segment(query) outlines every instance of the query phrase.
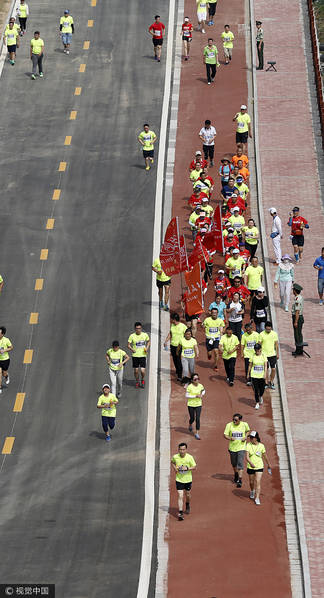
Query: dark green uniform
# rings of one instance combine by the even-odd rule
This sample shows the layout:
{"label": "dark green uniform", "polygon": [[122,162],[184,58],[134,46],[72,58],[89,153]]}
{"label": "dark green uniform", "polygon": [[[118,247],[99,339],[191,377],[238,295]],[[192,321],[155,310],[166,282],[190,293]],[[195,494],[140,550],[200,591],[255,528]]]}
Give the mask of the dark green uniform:
{"label": "dark green uniform", "polygon": [[[303,355],[303,338],[302,329],[304,322],[303,312],[304,304],[304,298],[300,294],[295,296],[294,301],[292,305],[292,321],[294,333],[294,337],[296,348],[296,355]],[[299,316],[296,328],[294,325],[295,321],[295,317],[296,311],[299,311]]]}

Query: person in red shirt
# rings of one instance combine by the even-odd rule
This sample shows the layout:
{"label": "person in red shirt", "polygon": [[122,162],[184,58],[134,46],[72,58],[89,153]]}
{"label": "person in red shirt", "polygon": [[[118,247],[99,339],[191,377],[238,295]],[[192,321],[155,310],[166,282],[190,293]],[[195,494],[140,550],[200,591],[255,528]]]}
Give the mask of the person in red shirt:
{"label": "person in red shirt", "polygon": [[199,150],[197,150],[195,154],[195,157],[191,162],[189,166],[189,172],[190,172],[195,169],[197,161],[198,162],[200,162],[203,169],[206,169],[207,165],[208,167],[208,162],[204,159],[202,157],[202,152]]}
{"label": "person in red shirt", "polygon": [[[234,232],[232,232],[228,231],[228,235],[224,236],[224,246],[225,250],[228,250],[230,247],[239,248],[239,239],[237,235],[234,235]],[[233,231],[233,229],[229,229],[232,231]]]}
{"label": "person in red shirt", "polygon": [[247,265],[251,257],[250,251],[249,250],[245,248],[245,244],[246,243],[243,242],[239,243],[240,257],[241,255],[244,259]]}
{"label": "person in red shirt", "polygon": [[194,210],[196,206],[201,204],[202,198],[207,196],[203,191],[202,192],[198,186],[193,192],[188,201],[190,208],[191,206]]}
{"label": "person in red shirt", "polygon": [[229,301],[232,301],[234,293],[238,292],[240,294],[240,298],[243,303],[245,303],[249,297],[250,296],[250,292],[248,288],[242,284],[241,279],[240,277],[236,276],[233,280],[233,285],[228,291],[228,297]]}
{"label": "person in red shirt", "polygon": [[154,59],[160,63],[163,40],[165,33],[165,26],[160,20],[160,15],[155,15],[155,21],[149,28],[149,32],[152,37],[153,44],[154,48]]}
{"label": "person in red shirt", "polygon": [[244,215],[245,210],[246,212],[246,206],[244,200],[239,196],[235,193],[233,193],[233,194],[228,201],[227,206],[229,210],[233,213],[232,211],[234,207],[238,207],[239,209],[239,215]]}
{"label": "person in red shirt", "polygon": [[292,242],[294,249],[295,262],[301,261],[302,257],[304,243],[304,239],[303,228],[309,228],[309,225],[306,219],[299,215],[299,207],[294,207],[292,211],[293,212],[289,214],[290,218],[287,224],[291,227]]}
{"label": "person in red shirt", "polygon": [[189,21],[189,17],[185,17],[184,19],[184,23],[182,25],[182,31],[181,33],[183,42],[184,54],[185,61],[189,60],[190,44],[191,40],[192,42],[192,36],[193,26]]}
{"label": "person in red shirt", "polygon": [[231,286],[230,282],[228,278],[225,274],[224,270],[220,269],[218,272],[216,277],[214,281],[214,286],[216,294],[216,296],[221,296],[224,300],[227,296],[227,293]]}

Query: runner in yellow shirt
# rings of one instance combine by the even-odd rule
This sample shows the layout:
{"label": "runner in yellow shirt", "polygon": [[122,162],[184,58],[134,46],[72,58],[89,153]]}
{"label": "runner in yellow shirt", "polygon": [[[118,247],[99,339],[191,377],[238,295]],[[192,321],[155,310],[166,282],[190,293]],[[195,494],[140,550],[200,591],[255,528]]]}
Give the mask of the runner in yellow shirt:
{"label": "runner in yellow shirt", "polygon": [[[171,278],[165,274],[165,273],[162,269],[160,259],[158,258],[154,260],[152,265],[152,269],[156,274],[156,283],[158,288],[159,298],[159,304],[160,308],[166,310],[164,311],[169,311],[169,307],[168,305],[169,301]],[[164,303],[163,300],[163,287],[164,289]]]}
{"label": "runner in yellow shirt", "polygon": [[250,265],[246,269],[244,273],[244,283],[251,292],[250,299],[257,293],[257,289],[262,286],[262,282],[264,270],[258,263],[258,259],[255,255],[251,260]]}
{"label": "runner in yellow shirt", "polygon": [[69,54],[72,38],[72,34],[74,34],[74,22],[73,17],[69,13],[69,9],[64,10],[64,15],[60,19],[60,30],[64,49],[63,52]]}
{"label": "runner in yellow shirt", "polygon": [[178,453],[174,455],[171,460],[171,465],[176,474],[176,487],[178,494],[178,509],[179,507],[178,520],[181,521],[184,519],[183,512],[183,504],[184,492],[185,494],[185,498],[186,508],[185,513],[190,515],[190,506],[192,482],[192,471],[196,469],[196,463],[192,455],[187,452],[187,444],[183,442],[178,445]]}
{"label": "runner in yellow shirt", "polygon": [[17,29],[12,21],[10,21],[5,30],[3,39],[5,44],[6,42],[9,55],[9,61],[12,66],[15,64],[16,50],[19,46],[19,34]]}
{"label": "runner in yellow shirt", "polygon": [[235,369],[236,360],[237,356],[237,349],[239,345],[239,340],[235,334],[234,336],[232,329],[228,326],[225,331],[225,334],[222,335],[220,339],[219,348],[222,355],[227,378],[227,381],[231,387],[234,385]]}
{"label": "runner in yellow shirt", "polygon": [[197,342],[195,338],[193,338],[191,329],[187,328],[183,336],[180,340],[179,345],[177,350],[179,355],[181,354],[181,359],[183,374],[182,383],[185,384],[189,383],[190,378],[195,371],[195,358],[199,356],[199,351]]}
{"label": "runner in yellow shirt", "polygon": [[108,443],[111,439],[111,430],[115,428],[116,412],[116,405],[118,401],[117,397],[112,393],[110,391],[110,387],[108,384],[104,384],[102,388],[102,394],[98,397],[97,408],[101,410],[102,422],[102,426],[106,436],[106,440]]}
{"label": "runner in yellow shirt", "polygon": [[[143,389],[145,386],[146,358],[150,346],[150,342],[149,335],[143,331],[141,322],[135,322],[134,326],[135,332],[130,335],[128,339],[128,347],[132,353],[132,362],[134,370],[134,375],[136,382],[135,386],[139,389],[140,385]],[[141,373],[141,382],[140,384],[139,377],[139,369]]]}
{"label": "runner in yellow shirt", "polygon": [[178,351],[178,348],[181,341],[187,328],[186,324],[180,322],[180,318],[178,313],[175,312],[171,314],[171,323],[170,330],[164,342],[165,349],[167,349],[167,344],[170,340],[170,346],[171,354],[176,371],[177,379],[178,383],[182,381],[182,366],[181,357]]}
{"label": "runner in yellow shirt", "polygon": [[0,274],[0,292],[1,294],[4,285],[4,281],[2,276]]}
{"label": "runner in yellow shirt", "polygon": [[236,137],[236,144],[242,144],[243,150],[247,154],[247,145],[248,137],[252,138],[251,123],[251,119],[247,111],[247,105],[241,104],[240,112],[236,113],[232,120],[237,122]]}
{"label": "runner in yellow shirt", "polygon": [[251,387],[252,383],[248,374],[249,368],[250,358],[254,353],[254,348],[255,344],[259,342],[259,333],[253,330],[251,322],[247,322],[244,327],[245,331],[241,338],[241,357],[243,357],[245,362],[245,368],[246,384]]}
{"label": "runner in yellow shirt", "polygon": [[250,355],[249,364],[248,377],[251,377],[252,385],[254,391],[255,399],[255,409],[259,409],[259,408],[263,403],[263,396],[265,388],[265,382],[267,367],[267,357],[262,353],[261,344],[256,343],[254,347],[254,354]]}
{"label": "runner in yellow shirt", "polygon": [[265,446],[261,442],[260,437],[257,431],[254,430],[249,432],[249,440],[246,445],[247,468],[247,472],[249,476],[250,490],[250,498],[253,499],[256,505],[260,505],[261,480],[264,467],[263,461],[267,462],[268,470],[268,474],[272,474],[270,463],[267,456]]}
{"label": "runner in yellow shirt", "polygon": [[6,327],[2,326],[0,328],[0,393],[2,393],[2,377],[4,377],[7,386],[10,382],[10,378],[8,372],[10,361],[9,352],[13,350],[13,346],[9,338],[5,337],[6,331]]}
{"label": "runner in yellow shirt", "polygon": [[227,23],[224,28],[224,30],[221,35],[221,37],[223,41],[223,47],[225,60],[225,64],[229,64],[229,61],[231,61],[232,57],[234,34],[230,31],[230,27]]}
{"label": "runner in yellow shirt", "polygon": [[236,412],[233,416],[232,421],[227,424],[224,431],[224,438],[229,441],[228,449],[229,451],[231,464],[233,468],[234,476],[234,483],[236,483],[238,488],[242,486],[242,479],[247,435],[250,429],[249,424],[246,422],[242,421],[242,415]]}
{"label": "runner in yellow shirt", "polygon": [[42,64],[44,53],[44,41],[40,37],[40,32],[35,30],[34,37],[30,43],[30,57],[32,61],[33,68],[31,77],[34,81],[36,79],[36,75],[37,65],[39,70],[39,75],[42,79],[43,75],[43,64]]}
{"label": "runner in yellow shirt", "polygon": [[108,364],[109,368],[109,373],[111,384],[111,389],[113,394],[117,396],[117,398],[121,398],[122,390],[123,379],[124,365],[128,362],[130,358],[125,351],[121,349],[117,340],[112,342],[112,347],[106,351],[106,360]]}
{"label": "runner in yellow shirt", "polygon": [[154,144],[157,139],[157,137],[154,131],[150,130],[148,123],[144,123],[144,130],[139,134],[138,139],[139,143],[143,146],[143,155],[145,162],[146,166],[146,170],[150,170],[150,163],[153,164],[154,160]]}
{"label": "runner in yellow shirt", "polygon": [[21,32],[20,35],[24,35],[26,32],[26,27],[27,19],[29,15],[29,7],[25,0],[20,0],[20,3],[18,7],[17,12],[19,20]]}
{"label": "runner in yellow shirt", "polygon": [[262,351],[266,356],[268,360],[268,364],[270,367],[270,381],[268,377],[268,371],[266,378],[266,386],[275,391],[274,379],[276,371],[276,365],[279,358],[279,345],[278,334],[272,329],[272,325],[270,321],[265,322],[265,330],[262,331],[259,336],[259,341],[262,347]]}
{"label": "runner in yellow shirt", "polygon": [[219,350],[218,352],[219,342],[224,330],[225,323],[223,319],[218,317],[218,308],[211,308],[211,316],[206,318],[203,323],[203,326],[205,330],[206,340],[206,345],[208,358],[210,361],[213,355],[214,359],[214,370],[217,372],[218,368]]}
{"label": "runner in yellow shirt", "polygon": [[195,421],[196,431],[195,438],[200,441],[199,429],[200,431],[200,418],[202,407],[202,398],[205,394],[205,390],[203,385],[199,382],[199,378],[198,374],[194,373],[191,377],[191,383],[187,387],[186,392],[187,404],[189,415],[189,432],[193,431],[192,425]]}

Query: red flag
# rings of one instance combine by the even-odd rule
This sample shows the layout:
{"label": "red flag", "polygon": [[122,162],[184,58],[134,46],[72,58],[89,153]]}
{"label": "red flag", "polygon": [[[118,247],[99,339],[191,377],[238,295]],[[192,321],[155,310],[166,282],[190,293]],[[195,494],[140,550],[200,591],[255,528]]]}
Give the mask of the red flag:
{"label": "red flag", "polygon": [[184,236],[182,234],[179,239],[180,243],[179,242],[180,247],[180,251],[179,260],[180,267],[179,272],[183,272],[189,269],[188,260],[188,258],[187,253]]}
{"label": "red flag", "polygon": [[208,257],[209,258],[207,249],[205,248],[204,247],[199,238],[199,242],[196,245],[189,257],[188,260],[189,266],[192,267],[196,264],[201,261],[208,261]]}
{"label": "red flag", "polygon": [[163,271],[169,276],[177,274],[188,269],[187,256],[186,248],[183,235],[179,236],[178,217],[174,217],[170,222],[166,231],[164,241],[160,253],[160,260]]}
{"label": "red flag", "polygon": [[215,211],[213,224],[211,228],[211,231],[205,234],[203,240],[203,244],[209,251],[213,252],[218,251],[223,254],[224,247],[223,242],[222,220],[221,215],[221,209],[219,205]]}
{"label": "red flag", "polygon": [[186,295],[186,310],[188,315],[192,315],[200,313],[204,310],[203,297],[201,281],[201,270],[198,261],[190,272],[185,272],[185,277],[188,288]]}

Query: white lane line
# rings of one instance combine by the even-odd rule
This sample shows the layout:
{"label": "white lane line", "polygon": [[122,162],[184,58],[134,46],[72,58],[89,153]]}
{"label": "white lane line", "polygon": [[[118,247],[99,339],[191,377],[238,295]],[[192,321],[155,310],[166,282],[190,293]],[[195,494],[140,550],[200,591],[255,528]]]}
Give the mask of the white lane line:
{"label": "white lane line", "polygon": [[[155,497],[155,473],[156,453],[155,448],[156,436],[158,364],[159,344],[159,307],[155,282],[152,275],[151,304],[151,344],[149,370],[148,404],[146,441],[145,486],[145,499],[143,525],[143,533],[140,570],[137,594],[137,598],[146,598],[148,594],[151,570],[152,556]],[[161,235],[164,169],[166,148],[168,118],[171,83],[174,28],[175,0],[169,0],[169,9],[168,32],[164,89],[160,129],[158,162],[157,163],[157,179],[155,201],[155,210],[153,236],[153,259],[159,255],[161,243]]]}
{"label": "white lane line", "polygon": [[[164,312],[161,315],[160,364],[161,393],[160,400],[160,435],[159,476],[158,528],[157,537],[157,567],[155,589],[155,598],[163,598],[167,597],[169,545],[166,536],[169,516],[170,494],[170,401],[171,390],[170,369],[170,353],[164,350],[163,342],[169,332],[170,322],[169,314]],[[172,84],[170,114],[171,112],[170,129],[176,130],[177,123],[181,68],[182,41],[179,33],[183,21],[184,7],[184,0],[179,0],[176,30],[176,42]],[[167,164],[165,175],[165,186],[163,220],[163,231],[165,231],[172,214],[172,192],[173,188],[176,135],[169,135],[168,141]]]}

